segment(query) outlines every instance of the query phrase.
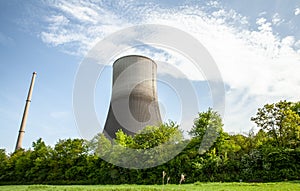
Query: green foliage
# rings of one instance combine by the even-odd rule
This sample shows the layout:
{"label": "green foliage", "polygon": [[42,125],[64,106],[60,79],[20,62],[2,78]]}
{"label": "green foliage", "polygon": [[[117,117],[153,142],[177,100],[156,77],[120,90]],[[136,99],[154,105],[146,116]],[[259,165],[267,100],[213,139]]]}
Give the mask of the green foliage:
{"label": "green foliage", "polygon": [[[5,168],[7,166],[8,158],[4,149],[0,149],[0,172],[2,172]],[[0,181],[3,175],[0,173]]]}
{"label": "green foliage", "polygon": [[281,102],[270,104],[266,104],[263,108],[259,108],[257,113],[255,117],[250,119],[255,122],[262,130],[266,131],[270,142],[275,145],[279,147],[284,147],[295,148],[299,146],[300,136],[300,118],[299,114],[294,110],[298,111],[299,103],[295,104],[285,101],[279,101]]}
{"label": "green foliage", "polygon": [[106,154],[110,151],[112,146],[111,142],[107,139],[103,133],[100,133],[96,135],[91,141],[87,142],[87,145],[88,149],[90,152],[99,156],[102,156]]}
{"label": "green foliage", "polygon": [[[53,147],[47,146],[43,140],[39,139],[32,144],[32,149],[26,150],[21,149],[7,155],[3,149],[0,150],[0,184],[114,184],[162,184],[162,171],[166,173],[164,181],[169,177],[168,184],[178,184],[182,173],[186,178],[184,184],[197,182],[197,187],[191,186],[192,190],[204,187],[200,182],[219,181],[250,181],[254,182],[291,180],[300,179],[300,168],[299,113],[297,113],[300,104],[283,101],[273,104],[267,104],[258,110],[257,116],[251,119],[262,129],[255,133],[252,129],[247,135],[230,135],[222,130],[222,120],[218,113],[210,109],[205,112],[200,113],[194,121],[194,125],[190,133],[193,137],[188,140],[184,139],[178,125],[172,122],[155,126],[146,127],[138,134],[130,137],[121,131],[116,133],[116,139],[110,141],[102,134],[98,134],[90,141],[79,139],[71,139],[59,140]],[[143,164],[148,167],[152,164],[153,168],[143,169],[128,169],[117,166],[118,162],[122,164]],[[186,144],[188,145],[174,158],[166,160],[169,155],[174,153],[177,149]],[[160,162],[169,161],[157,167],[153,157]],[[118,190],[129,190],[129,187],[124,188],[114,187]],[[170,185],[164,185],[164,189],[174,188]],[[144,187],[139,190],[151,189],[150,187]],[[141,154],[136,158],[135,152]],[[202,148],[206,152],[199,152]],[[113,161],[112,165],[106,161]],[[211,186],[209,190],[215,190]],[[40,189],[49,189],[45,187]]]}
{"label": "green foliage", "polygon": [[300,102],[295,102],[297,103],[291,103],[291,110],[298,114],[300,117]]}
{"label": "green foliage", "polygon": [[117,165],[118,166],[139,166],[148,167],[155,166],[160,163],[170,160],[169,157],[175,152],[179,153],[183,144],[182,143],[183,139],[182,132],[178,129],[178,125],[172,122],[170,122],[156,126],[147,126],[141,131],[133,137],[126,134],[120,130],[116,133],[116,137],[111,148],[110,152],[107,152],[103,157],[105,160]]}
{"label": "green foliage", "polygon": [[223,132],[223,125],[221,116],[215,111],[214,111],[210,108],[209,107],[208,111],[199,113],[197,118],[194,120],[194,124],[190,132],[188,133],[196,140],[195,142],[199,147],[198,152],[203,153],[212,148],[215,148],[220,149],[220,147],[225,140],[227,135],[227,134]]}
{"label": "green foliage", "polygon": [[132,148],[141,149],[147,149],[156,147],[162,144],[168,143],[175,144],[182,141],[183,137],[181,132],[176,124],[172,122],[168,122],[170,123],[162,124],[158,127],[154,126],[150,126],[146,127],[141,131],[133,137],[133,140],[131,144]]}
{"label": "green foliage", "polygon": [[125,147],[130,147],[133,143],[134,141],[132,137],[126,134],[121,130],[120,129],[117,133],[116,131],[116,135],[115,142],[119,145]]}
{"label": "green foliage", "polygon": [[197,117],[194,121],[194,125],[190,132],[189,133],[191,136],[199,138],[201,141],[205,135],[206,133],[207,135],[207,131],[209,131],[214,135],[210,135],[212,136],[221,132],[222,130],[223,125],[222,120],[219,114],[215,111],[213,111],[210,107],[207,112],[200,112],[198,118]]}

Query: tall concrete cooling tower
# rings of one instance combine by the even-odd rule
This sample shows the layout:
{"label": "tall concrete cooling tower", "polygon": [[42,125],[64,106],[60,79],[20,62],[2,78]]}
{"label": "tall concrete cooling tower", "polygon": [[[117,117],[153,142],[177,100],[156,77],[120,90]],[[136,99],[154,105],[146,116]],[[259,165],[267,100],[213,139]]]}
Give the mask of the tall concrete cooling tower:
{"label": "tall concrete cooling tower", "polygon": [[122,57],[116,60],[113,65],[113,81],[112,94],[109,111],[103,133],[110,139],[116,138],[115,133],[120,129],[125,133],[129,135],[133,135],[148,125],[159,125],[161,122],[161,117],[158,102],[157,95],[156,76],[157,66],[155,62],[147,57],[135,55],[131,55]]}

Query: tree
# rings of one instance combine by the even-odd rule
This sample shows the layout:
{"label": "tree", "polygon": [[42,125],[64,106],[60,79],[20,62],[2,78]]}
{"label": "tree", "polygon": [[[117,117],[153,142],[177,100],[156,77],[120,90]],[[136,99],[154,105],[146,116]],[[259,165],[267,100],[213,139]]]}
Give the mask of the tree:
{"label": "tree", "polygon": [[209,108],[208,111],[199,113],[197,118],[194,120],[194,124],[190,132],[189,133],[193,138],[197,140],[197,144],[202,143],[200,144],[199,153],[203,153],[214,145],[219,148],[223,142],[224,142],[227,135],[228,134],[224,134],[223,129],[223,125],[221,116],[215,111],[212,110],[212,108]]}
{"label": "tree", "polygon": [[5,152],[5,149],[0,149],[0,181],[5,178],[5,174],[7,163],[8,158]]}
{"label": "tree", "polygon": [[102,156],[104,155],[111,150],[112,144],[111,146],[111,141],[107,139],[103,133],[99,133],[90,141],[88,141],[88,150],[97,155],[98,156]]}
{"label": "tree", "polygon": [[148,126],[146,127],[133,137],[133,148],[146,149],[153,148],[160,145],[168,142],[170,144],[175,144],[182,141],[183,137],[182,133],[179,129],[178,125],[171,121],[168,123],[162,124],[159,126]]}
{"label": "tree", "polygon": [[116,136],[115,141],[118,145],[125,147],[131,147],[133,143],[133,139],[132,136],[130,136],[126,134],[121,130],[119,130],[116,132]]}
{"label": "tree", "polygon": [[184,145],[182,144],[183,138],[182,132],[181,132],[176,124],[171,122],[156,126],[148,126],[143,129],[133,136],[126,135],[124,132],[120,130],[116,133],[116,137],[113,141],[113,145],[110,153],[104,156],[103,159],[119,166],[129,166],[150,167],[163,162],[170,160],[169,157],[177,154],[183,149]]}
{"label": "tree", "polygon": [[8,174],[7,178],[13,181],[26,181],[30,179],[29,172],[33,165],[33,163],[31,160],[31,155],[32,151],[30,150],[25,151],[24,149],[19,149],[10,155],[8,162],[7,160],[7,165],[6,167]]}
{"label": "tree", "polygon": [[246,137],[242,135],[238,134],[236,135],[228,135],[227,139],[225,140],[224,144],[221,145],[220,148],[222,155],[226,156],[224,157],[236,158],[239,152],[242,151],[246,150],[247,146],[246,141]]}
{"label": "tree", "polygon": [[300,116],[294,111],[297,105],[290,102],[284,101],[279,101],[281,102],[270,104],[266,104],[263,108],[259,108],[256,116],[251,118],[257,125],[259,127],[266,131],[272,143],[279,147],[287,147],[294,148],[299,146],[300,136]]}
{"label": "tree", "polygon": [[194,124],[193,127],[189,133],[190,135],[194,137],[199,137],[197,138],[202,139],[208,130],[210,129],[215,132],[219,132],[222,131],[223,124],[220,116],[217,112],[212,110],[212,108],[209,108],[208,111],[198,113],[198,117],[194,120]]}
{"label": "tree", "polygon": [[292,103],[291,105],[291,109],[295,112],[300,116],[300,102],[295,102],[297,103]]}
{"label": "tree", "polygon": [[53,151],[52,152],[52,158],[49,165],[50,165],[51,169],[51,170],[48,176],[48,179],[53,180],[74,180],[79,178],[80,177],[84,177],[83,169],[86,164],[86,160],[88,152],[86,141],[82,139],[67,139],[65,140],[59,140],[56,144]]}
{"label": "tree", "polygon": [[33,142],[32,147],[33,147],[33,151],[32,151],[30,160],[33,162],[33,166],[28,173],[29,173],[30,177],[31,180],[39,182],[40,181],[45,181],[47,178],[49,170],[49,164],[51,160],[51,152],[53,151],[51,147],[50,146],[46,146],[45,142],[40,138],[35,142]]}
{"label": "tree", "polygon": [[54,148],[55,152],[58,157],[67,159],[76,158],[81,155],[86,155],[87,153],[87,145],[84,139],[67,139],[65,140],[59,140],[56,144]]}

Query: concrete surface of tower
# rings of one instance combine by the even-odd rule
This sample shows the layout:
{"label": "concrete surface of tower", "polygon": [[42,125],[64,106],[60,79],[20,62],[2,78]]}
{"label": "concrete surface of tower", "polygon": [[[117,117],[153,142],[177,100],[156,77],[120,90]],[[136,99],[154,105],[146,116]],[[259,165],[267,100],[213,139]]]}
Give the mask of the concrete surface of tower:
{"label": "concrete surface of tower", "polygon": [[156,80],[157,66],[155,62],[149,58],[137,55],[131,55],[118,58],[113,65],[113,83],[111,100],[108,114],[103,133],[110,139],[115,138],[115,133],[120,129],[125,133],[129,135],[133,135],[144,128],[145,126],[152,125],[159,125],[161,122],[161,117],[159,109],[157,93],[157,85]]}

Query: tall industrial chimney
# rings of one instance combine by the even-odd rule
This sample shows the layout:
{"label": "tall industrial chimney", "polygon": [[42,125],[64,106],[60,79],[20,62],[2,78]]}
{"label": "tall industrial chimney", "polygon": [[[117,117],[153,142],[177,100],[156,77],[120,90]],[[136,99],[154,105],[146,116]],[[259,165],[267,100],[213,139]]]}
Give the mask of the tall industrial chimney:
{"label": "tall industrial chimney", "polygon": [[36,72],[33,72],[33,73],[29,90],[27,98],[23,115],[22,120],[20,127],[20,128],[16,145],[15,151],[21,148],[22,148],[22,142],[25,131],[25,127],[26,125],[28,112],[30,105],[32,93],[34,85],[36,74]]}
{"label": "tall industrial chimney", "polygon": [[104,130],[104,133],[110,140],[116,137],[115,133],[120,129],[125,133],[129,135],[133,135],[144,128],[145,126],[152,125],[159,125],[161,122],[161,117],[159,109],[157,94],[156,77],[157,66],[155,62],[149,58],[142,56],[134,55],[130,55],[119,58],[113,63],[113,85],[110,106]]}

